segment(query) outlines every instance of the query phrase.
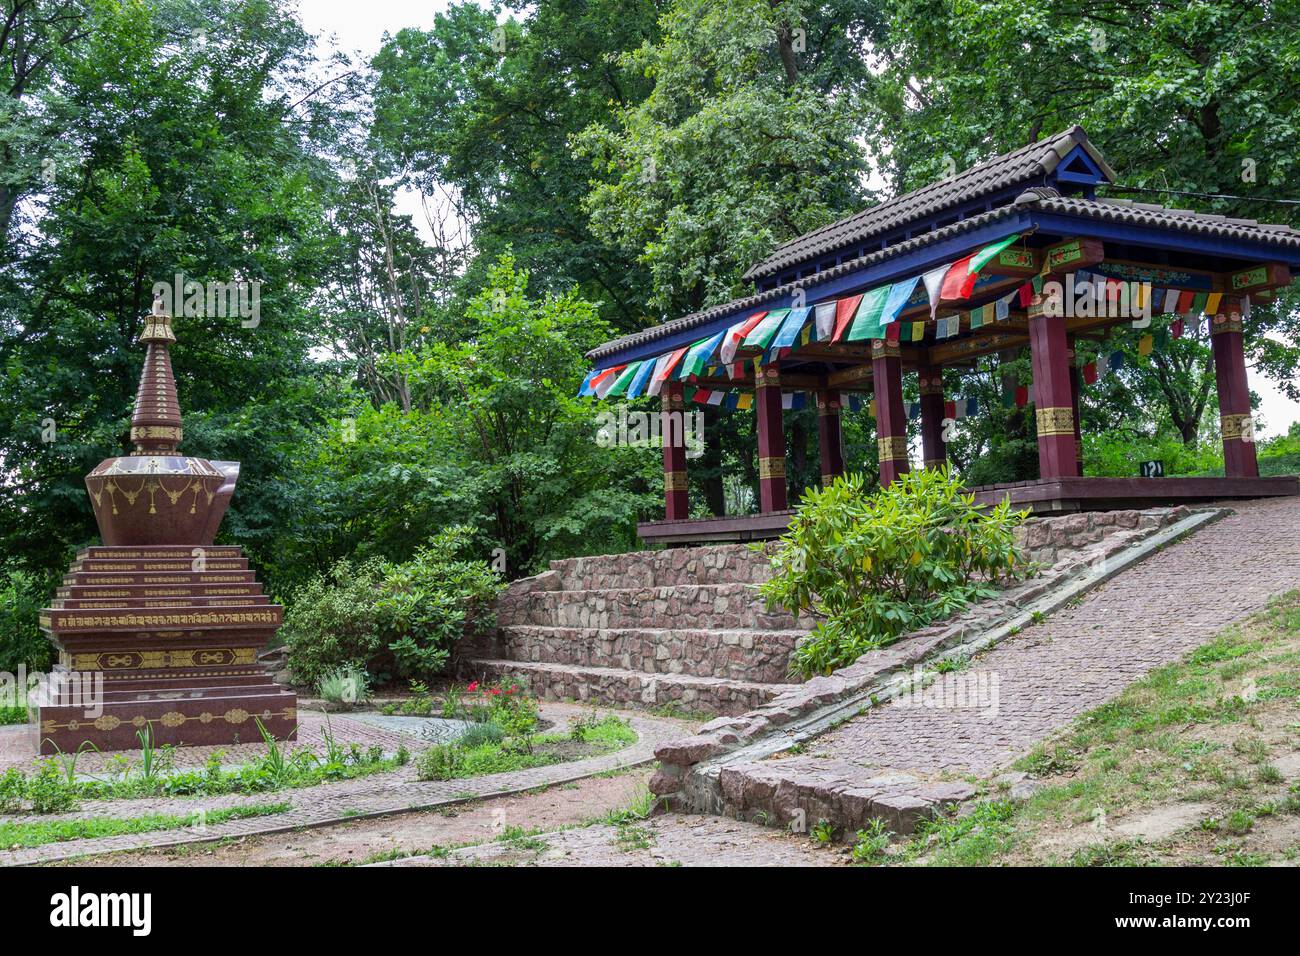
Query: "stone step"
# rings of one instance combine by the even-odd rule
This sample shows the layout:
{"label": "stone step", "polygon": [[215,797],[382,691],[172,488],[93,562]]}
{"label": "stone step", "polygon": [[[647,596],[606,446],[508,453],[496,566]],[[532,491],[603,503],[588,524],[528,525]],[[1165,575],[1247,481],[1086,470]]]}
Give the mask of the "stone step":
{"label": "stone step", "polygon": [[533,694],[544,699],[599,703],[611,706],[653,709],[675,705],[686,711],[701,711],[730,715],[739,714],[762,704],[790,689],[789,685],[758,683],[681,674],[651,674],[627,669],[499,660],[474,660],[466,662],[465,669],[474,676],[487,680],[514,679],[527,684]]}
{"label": "stone step", "polygon": [[557,574],[556,588],[560,590],[590,590],[655,587],[694,584],[760,583],[770,576],[769,559],[765,553],[753,551],[748,545],[736,544],[593,556],[552,561],[549,568]]}
{"label": "stone step", "polygon": [[832,827],[838,839],[852,843],[855,833],[875,819],[881,819],[888,830],[898,834],[911,834],[922,820],[937,818],[948,809],[975,797],[977,788],[964,781],[933,781],[907,773],[874,770],[848,762],[822,757],[788,757],[781,759],[735,764],[721,767],[719,782],[723,804],[717,811],[739,819],[764,820],[768,825],[787,828],[793,825],[809,829],[823,820]]}
{"label": "stone step", "polygon": [[804,623],[782,611],[768,613],[761,597],[753,586],[744,584],[717,584],[568,591],[533,591],[518,596],[518,600],[498,601],[498,625],[503,626],[520,624],[580,628],[731,629],[784,630],[813,627],[811,621]]}
{"label": "stone step", "polygon": [[632,628],[601,629],[514,625],[500,628],[493,656],[515,661],[618,668],[654,674],[679,674],[778,684],[789,682],[788,661],[799,640],[807,633],[802,630],[731,630]]}

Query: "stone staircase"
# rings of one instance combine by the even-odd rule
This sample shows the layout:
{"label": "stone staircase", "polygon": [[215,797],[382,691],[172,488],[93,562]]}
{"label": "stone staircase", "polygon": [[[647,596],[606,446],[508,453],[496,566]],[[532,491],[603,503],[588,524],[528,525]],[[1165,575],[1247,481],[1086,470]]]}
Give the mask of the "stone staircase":
{"label": "stone staircase", "polygon": [[812,625],[782,612],[768,614],[755,586],[769,575],[767,558],[743,545],[716,546],[577,558],[551,562],[550,571],[514,582],[498,601],[498,630],[494,639],[463,650],[462,672],[489,679],[512,677],[526,681],[538,697],[651,708],[673,707],[687,711],[734,715],[761,705],[789,688],[789,656]]}

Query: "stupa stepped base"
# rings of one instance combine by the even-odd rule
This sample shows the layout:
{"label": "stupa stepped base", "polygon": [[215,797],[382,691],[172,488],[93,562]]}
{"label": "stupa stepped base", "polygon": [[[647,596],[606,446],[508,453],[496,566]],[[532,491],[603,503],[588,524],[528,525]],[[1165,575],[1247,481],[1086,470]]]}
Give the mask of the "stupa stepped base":
{"label": "stupa stepped base", "polygon": [[270,602],[238,548],[141,547],[93,547],[79,553],[50,607],[41,612],[41,626],[59,649],[60,662],[50,683],[30,700],[36,749],[41,753],[72,752],[88,743],[101,750],[139,749],[141,733],[150,732],[154,745],[197,746],[256,742],[262,739],[261,727],[280,741],[296,738],[297,697],[274,682],[256,656],[282,622],[283,608]]}

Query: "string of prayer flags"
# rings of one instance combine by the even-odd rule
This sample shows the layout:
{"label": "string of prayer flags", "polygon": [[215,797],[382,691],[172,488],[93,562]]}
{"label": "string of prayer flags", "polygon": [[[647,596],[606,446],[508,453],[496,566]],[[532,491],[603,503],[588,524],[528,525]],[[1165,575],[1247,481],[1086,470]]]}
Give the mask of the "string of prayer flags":
{"label": "string of prayer flags", "polygon": [[616,382],[607,394],[611,397],[625,394],[632,381],[635,377],[642,363],[637,360],[628,364],[623,371],[617,378]]}
{"label": "string of prayer flags", "polygon": [[890,292],[885,304],[881,318],[882,324],[890,324],[895,322],[906,305],[911,298],[920,280],[920,275],[893,284],[890,288]]}
{"label": "string of prayer flags", "polygon": [[684,349],[677,352],[669,352],[659,357],[655,364],[646,392],[646,396],[655,396],[659,394],[663,384],[668,378],[671,372],[671,364],[685,354]]}
{"label": "string of prayer flags", "polygon": [[685,380],[700,373],[712,354],[722,342],[726,334],[725,330],[711,337],[701,340],[693,345],[683,361],[679,377]]}
{"label": "string of prayer flags", "polygon": [[624,364],[608,368],[592,379],[591,386],[596,397],[603,399],[613,387],[625,367]]}
{"label": "string of prayer flags", "polygon": [[758,312],[743,320],[733,325],[727,331],[720,352],[720,356],[723,364],[732,364],[736,352],[747,335],[763,320],[767,312]]}
{"label": "string of prayer flags", "polygon": [[770,360],[781,355],[783,351],[792,348],[799,337],[812,310],[809,306],[791,309],[769,345],[765,360]]}
{"label": "string of prayer flags", "polygon": [[657,363],[653,360],[645,360],[640,365],[637,372],[627,390],[627,397],[631,400],[642,395]]}
{"label": "string of prayer flags", "polygon": [[790,310],[784,308],[771,311],[748,333],[743,342],[744,347],[754,347],[765,349],[773,339]]}

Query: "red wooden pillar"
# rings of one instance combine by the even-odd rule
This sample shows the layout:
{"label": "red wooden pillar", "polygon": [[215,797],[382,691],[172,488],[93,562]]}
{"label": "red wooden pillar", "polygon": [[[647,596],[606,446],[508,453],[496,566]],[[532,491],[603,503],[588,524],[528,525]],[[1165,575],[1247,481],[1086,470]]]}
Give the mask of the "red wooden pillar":
{"label": "red wooden pillar", "polygon": [[1074,434],[1077,475],[1083,476],[1083,448],[1081,436],[1081,424],[1080,403],[1082,384],[1082,371],[1078,364],[1074,336],[1068,334],[1067,339],[1069,353],[1071,394],[1074,425]]}
{"label": "red wooden pillar", "polygon": [[901,377],[902,373],[899,346],[882,339],[874,339],[872,346],[873,375],[876,407],[877,439],[881,487],[887,486],[910,469],[906,433],[907,418],[902,399]]}
{"label": "red wooden pillar", "polygon": [[684,408],[683,385],[677,380],[664,383],[661,396],[661,429],[665,486],[665,516],[667,520],[685,520],[689,515],[687,473],[686,468],[685,413]]}
{"label": "red wooden pillar", "polygon": [[947,464],[946,443],[943,438],[945,403],[941,368],[932,366],[919,366],[917,371],[920,396],[921,430],[924,468],[940,469]]}
{"label": "red wooden pillar", "polygon": [[786,485],[785,446],[782,419],[782,396],[778,369],[774,366],[761,366],[756,372],[756,389],[755,406],[757,419],[759,468],[760,512],[784,511],[788,505]]}
{"label": "red wooden pillar", "polygon": [[1225,299],[1222,310],[1211,318],[1211,333],[1219,404],[1226,477],[1257,477],[1259,473],[1250,408],[1242,332],[1242,319],[1240,302]]}
{"label": "red wooden pillar", "polygon": [[824,487],[833,483],[834,478],[844,473],[844,461],[841,419],[841,397],[839,391],[834,389],[824,389],[816,393],[817,398],[821,471],[821,482]]}
{"label": "red wooden pillar", "polygon": [[[1070,376],[1070,363],[1064,315],[1055,315],[1045,311],[1047,298],[1036,292],[1028,308],[1028,317],[1033,375],[1033,393],[1036,409],[1037,440],[1041,478],[1077,477],[1079,472],[1075,446],[1075,422]],[[1060,276],[1044,276],[1045,283],[1060,280]]]}

